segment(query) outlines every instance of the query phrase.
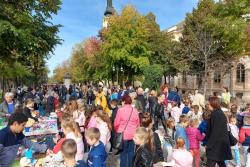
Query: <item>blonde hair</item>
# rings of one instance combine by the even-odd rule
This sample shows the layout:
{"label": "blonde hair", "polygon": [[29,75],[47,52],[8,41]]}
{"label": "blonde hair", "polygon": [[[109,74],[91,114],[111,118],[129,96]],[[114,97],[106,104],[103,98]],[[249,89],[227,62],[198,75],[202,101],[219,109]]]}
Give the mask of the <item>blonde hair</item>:
{"label": "blonde hair", "polygon": [[97,114],[96,112],[97,116],[98,117],[107,124],[108,127],[111,132],[112,128],[112,124],[110,119],[107,113],[101,110],[98,110]]}
{"label": "blonde hair", "polygon": [[86,130],[85,134],[85,137],[87,137],[91,139],[92,141],[94,139],[99,140],[100,138],[100,132],[98,128],[92,127],[93,128],[88,128],[90,129]]}
{"label": "blonde hair", "polygon": [[169,128],[173,128],[171,124],[172,123],[176,124],[175,123],[175,122],[174,118],[171,117],[167,119],[166,123],[166,127]]}
{"label": "blonde hair", "polygon": [[64,114],[62,118],[62,122],[61,125],[64,129],[68,129],[67,128],[71,130],[75,135],[78,139],[79,138],[82,137],[80,132],[79,129],[79,128],[73,118],[73,117],[68,114]]}
{"label": "blonde hair", "polygon": [[199,124],[199,120],[197,119],[191,119],[190,121],[190,125],[191,127],[195,127]]}
{"label": "blonde hair", "polygon": [[76,142],[72,139],[67,139],[62,143],[61,150],[61,151],[64,157],[66,158],[70,158],[74,159],[77,152],[77,146]]}
{"label": "blonde hair", "polygon": [[185,140],[183,138],[179,137],[176,141],[176,147],[177,149],[181,149],[185,148]]}
{"label": "blonde hair", "polygon": [[139,140],[143,142],[143,144],[148,144],[149,148],[152,150],[152,144],[150,132],[144,127],[139,127],[138,129],[137,127],[135,134],[139,139]]}

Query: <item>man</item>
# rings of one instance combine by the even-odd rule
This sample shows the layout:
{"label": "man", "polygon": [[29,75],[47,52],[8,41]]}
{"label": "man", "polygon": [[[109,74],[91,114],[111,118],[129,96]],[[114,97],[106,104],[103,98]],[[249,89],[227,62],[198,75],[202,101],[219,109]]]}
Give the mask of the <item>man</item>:
{"label": "man", "polygon": [[195,96],[194,94],[192,105],[198,105],[199,107],[199,112],[202,112],[205,107],[205,97],[198,91],[200,90],[195,90]]}
{"label": "man", "polygon": [[0,105],[0,117],[7,118],[13,113],[14,113],[15,108],[15,104],[13,100],[14,96],[14,94],[10,92],[7,92],[5,95],[5,99]]}
{"label": "man", "polygon": [[15,160],[18,150],[18,148],[22,145],[26,148],[32,148],[35,152],[44,153],[45,153],[47,149],[47,145],[41,145],[37,143],[34,143],[29,140],[24,136],[23,131],[25,126],[28,119],[22,112],[23,111],[17,111],[11,115],[9,119],[8,126],[0,130],[0,167],[10,167],[12,162]]}

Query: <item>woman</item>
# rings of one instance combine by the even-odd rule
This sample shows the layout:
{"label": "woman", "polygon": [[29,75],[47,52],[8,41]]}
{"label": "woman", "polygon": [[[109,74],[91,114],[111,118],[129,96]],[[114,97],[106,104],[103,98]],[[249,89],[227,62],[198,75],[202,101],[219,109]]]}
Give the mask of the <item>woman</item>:
{"label": "woman", "polygon": [[220,108],[220,101],[218,97],[211,97],[210,96],[208,109],[211,111],[211,117],[209,121],[208,119],[207,130],[206,135],[208,140],[206,152],[207,157],[208,161],[207,163],[207,167],[215,167],[217,163],[220,167],[226,167],[225,160],[231,160],[232,158],[228,130],[227,123],[227,119],[225,115],[221,109]]}
{"label": "woman", "polygon": [[133,141],[133,138],[136,130],[139,125],[140,125],[139,116],[138,112],[136,108],[132,107],[132,100],[130,96],[128,95],[124,95],[122,99],[124,103],[124,107],[123,105],[118,111],[114,122],[114,126],[115,130],[118,134],[123,132],[123,148],[120,154],[120,167],[131,167],[133,163],[132,164],[135,153],[134,151],[135,149],[135,145]]}

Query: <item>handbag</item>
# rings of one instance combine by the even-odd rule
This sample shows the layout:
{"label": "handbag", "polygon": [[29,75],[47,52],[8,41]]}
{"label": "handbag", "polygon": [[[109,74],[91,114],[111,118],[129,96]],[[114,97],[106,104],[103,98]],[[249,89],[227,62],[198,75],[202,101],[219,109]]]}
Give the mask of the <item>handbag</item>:
{"label": "handbag", "polygon": [[132,110],[130,114],[129,119],[127,120],[125,128],[124,128],[123,132],[117,133],[116,132],[115,136],[113,144],[113,147],[119,150],[122,150],[123,140],[123,134],[127,127],[128,123],[130,120],[133,110],[133,107]]}
{"label": "handbag", "polygon": [[232,135],[230,127],[228,132],[229,140],[231,146],[235,146],[237,143],[238,142],[236,138]]}

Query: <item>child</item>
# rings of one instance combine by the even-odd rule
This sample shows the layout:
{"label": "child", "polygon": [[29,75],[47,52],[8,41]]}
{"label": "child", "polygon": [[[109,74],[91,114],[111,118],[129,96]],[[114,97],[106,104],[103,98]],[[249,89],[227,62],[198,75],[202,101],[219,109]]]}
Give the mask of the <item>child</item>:
{"label": "child", "polygon": [[136,151],[136,153],[134,161],[133,167],[153,167],[153,157],[151,151],[152,150],[151,143],[151,138],[149,133],[146,128],[142,127],[138,127],[136,131],[133,139],[135,143],[138,147]]}
{"label": "child", "polygon": [[175,101],[174,101],[170,104],[172,104],[171,115],[175,120],[176,123],[180,122],[179,121],[179,119],[182,113],[182,111],[179,107],[177,102]]}
{"label": "child", "polygon": [[113,144],[112,140],[113,141],[115,137],[114,125],[113,127],[114,123],[114,121],[116,117],[118,109],[118,100],[114,99],[110,102],[110,109],[112,114],[111,117],[112,128],[111,133],[111,140],[110,138],[111,144],[111,150],[110,150],[112,153]]}
{"label": "child", "polygon": [[149,133],[151,138],[151,142],[152,148],[151,150],[153,158],[153,163],[156,164],[159,162],[160,162],[164,161],[163,152],[161,145],[161,142],[159,136],[156,132],[154,132],[151,130],[153,126],[153,120],[151,116],[150,117],[150,113],[146,112],[142,114],[141,122],[141,126],[146,128]]}
{"label": "child", "polygon": [[172,156],[173,147],[175,146],[175,123],[174,119],[170,117],[166,122],[166,126],[167,128],[166,132],[164,136],[163,147],[164,148],[163,151],[165,159],[165,161],[170,161]]}
{"label": "child", "polygon": [[26,116],[28,118],[35,119],[33,120],[38,121],[38,119],[37,118],[32,116],[32,112],[34,112],[34,103],[33,99],[27,99],[25,103],[25,108],[24,106],[23,112]]}
{"label": "child", "polygon": [[193,164],[193,158],[191,153],[185,149],[185,140],[182,138],[178,138],[176,142],[176,149],[174,149],[172,158],[171,162],[165,163],[164,166],[183,167],[193,167],[192,162]]}
{"label": "child", "polygon": [[86,118],[85,115],[85,107],[86,109],[84,102],[80,99],[77,100],[78,109],[76,113],[75,114],[75,120],[78,124],[80,128],[80,131],[83,132],[84,132],[84,127]]}
{"label": "child", "polygon": [[187,99],[183,102],[184,104],[184,106],[182,110],[182,114],[188,114],[190,110],[189,103],[190,105],[190,101]]}
{"label": "child", "polygon": [[19,111],[12,114],[9,119],[8,126],[0,130],[0,166],[3,167],[7,167],[11,166],[11,163],[15,160],[18,150],[18,148],[22,145],[27,148],[31,148],[32,147],[35,152],[44,153],[46,152],[48,146],[35,143],[34,143],[29,140],[24,136],[23,132],[25,125],[28,120],[28,119],[22,111]]}
{"label": "child", "polygon": [[86,167],[86,165],[84,161],[80,160],[81,161],[77,161],[76,162],[75,157],[77,153],[77,146],[76,142],[72,139],[66,139],[63,143],[61,148],[62,156],[63,154],[64,163],[66,167]]}
{"label": "child", "polygon": [[200,112],[199,111],[199,106],[197,105],[193,105],[195,106],[192,106],[193,111],[189,113],[191,114],[188,116],[192,119],[198,119],[200,121],[202,117],[201,118],[202,113]]}
{"label": "child", "polygon": [[87,164],[88,167],[106,167],[105,162],[107,158],[107,153],[103,144],[100,140],[100,132],[98,128],[89,128],[85,133],[85,137],[87,142],[91,147],[90,151],[88,155]]}
{"label": "child", "polygon": [[[210,120],[211,112],[209,110],[205,110],[205,111],[202,115],[202,117],[203,119],[198,128],[199,130],[202,134],[206,134],[207,130],[207,125],[209,118]],[[206,137],[205,137],[202,143],[202,146],[206,146],[207,145],[207,141]]]}
{"label": "child", "polygon": [[99,129],[100,133],[100,140],[104,145],[106,149],[107,152],[109,152],[111,145],[110,147],[110,143],[109,141],[111,137],[112,124],[111,123],[109,116],[104,111],[100,110],[97,112],[97,116],[96,118],[97,122],[97,126],[95,126]]}
{"label": "child", "polygon": [[65,114],[62,119],[62,126],[61,124],[64,134],[65,134],[65,138],[61,139],[56,145],[53,150],[53,151],[56,155],[61,149],[61,146],[64,141],[64,140],[69,139],[74,139],[77,144],[77,148],[76,161],[81,160],[83,159],[84,151],[84,147],[82,137],[78,127],[77,126],[77,125],[73,119],[73,118],[69,116],[71,115]]}
{"label": "child", "polygon": [[[230,118],[229,116],[229,126],[232,134],[239,142],[239,130],[237,126],[236,127],[237,121],[235,116],[231,116]],[[237,145],[231,147],[231,149],[234,154],[235,161],[236,163],[236,167],[240,167],[241,165],[240,160],[240,156],[238,144],[235,144]]]}
{"label": "child", "polygon": [[205,136],[201,134],[202,133],[198,130],[199,120],[197,119],[194,119],[190,120],[190,127],[188,127],[187,126],[186,131],[189,141],[190,147],[190,151],[192,154],[194,158],[195,162],[195,167],[199,167],[200,165],[200,141],[202,141],[205,137]]}
{"label": "child", "polygon": [[185,140],[185,145],[187,150],[189,150],[189,143],[188,138],[186,132],[186,130],[185,130],[188,125],[189,121],[188,117],[185,115],[181,115],[179,119],[180,121],[180,123],[176,125],[176,130],[175,139],[178,139],[180,137]]}

